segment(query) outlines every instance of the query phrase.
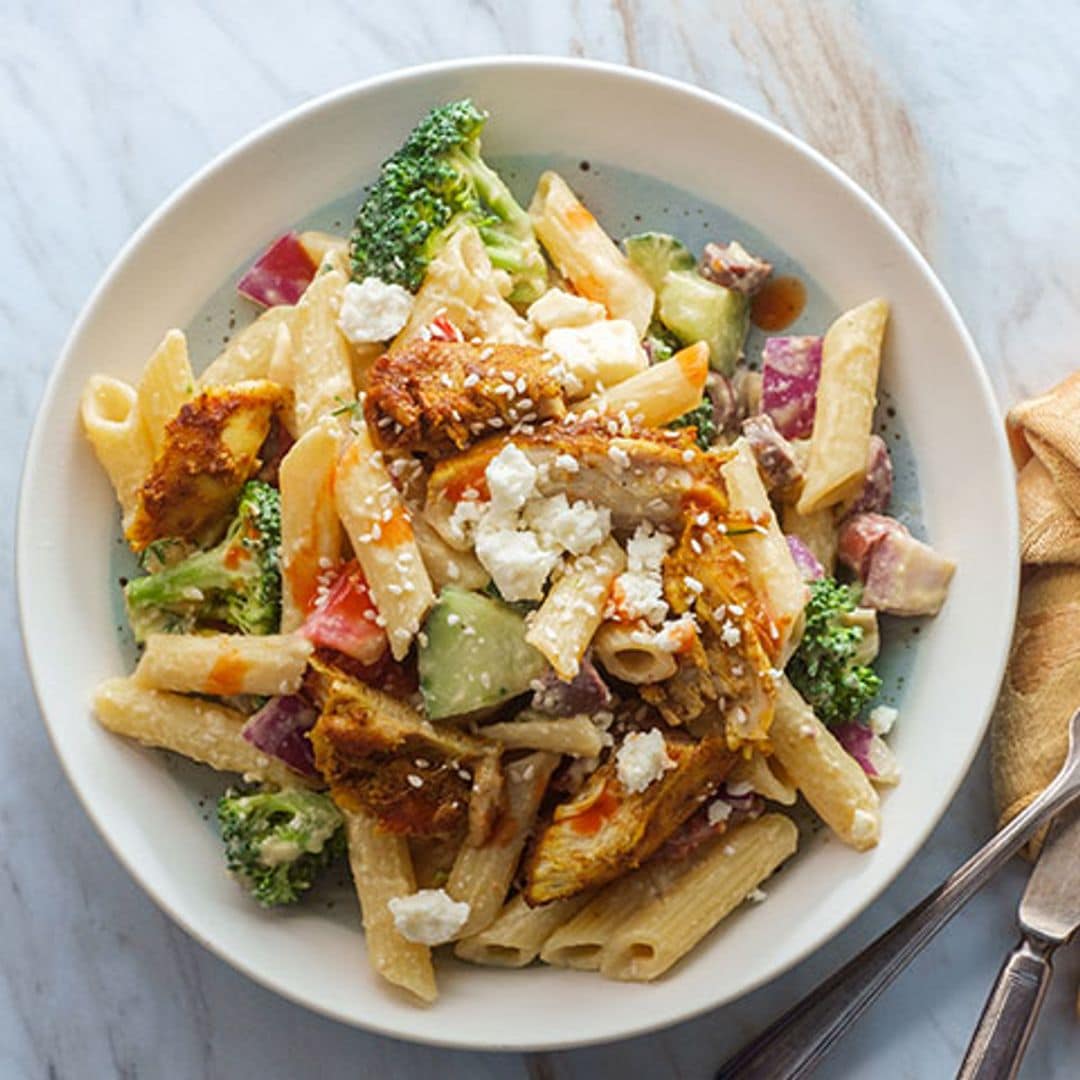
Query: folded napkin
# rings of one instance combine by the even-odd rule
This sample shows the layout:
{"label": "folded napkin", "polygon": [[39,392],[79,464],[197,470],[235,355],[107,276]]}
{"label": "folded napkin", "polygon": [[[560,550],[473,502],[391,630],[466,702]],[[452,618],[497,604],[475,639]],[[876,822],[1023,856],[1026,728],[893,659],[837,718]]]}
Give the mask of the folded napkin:
{"label": "folded napkin", "polygon": [[[1067,750],[1068,720],[1080,704],[1080,373],[1076,373],[1045,394],[1017,406],[1007,416],[1007,430],[1018,474],[1022,578],[1018,616],[1007,671],[992,723],[991,742],[993,784],[1000,825],[1007,823],[1038,795],[1059,770]],[[1029,855],[1037,853],[1041,836],[1029,847]]]}

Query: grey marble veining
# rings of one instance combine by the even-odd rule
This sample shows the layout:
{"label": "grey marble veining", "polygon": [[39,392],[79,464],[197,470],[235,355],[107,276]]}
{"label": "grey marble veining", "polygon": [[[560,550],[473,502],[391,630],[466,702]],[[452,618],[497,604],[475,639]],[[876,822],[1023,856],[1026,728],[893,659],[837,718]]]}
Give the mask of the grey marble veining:
{"label": "grey marble veining", "polygon": [[[887,206],[935,264],[973,331],[1003,406],[1077,366],[1076,328],[1080,323],[1078,46],[1080,9],[1070,0],[1031,5],[944,4],[923,0],[805,3],[798,0],[549,0],[542,2],[415,0],[392,5],[339,0],[319,5],[272,3],[8,2],[0,45],[0,408],[4,416],[0,502],[13,509],[22,451],[43,383],[77,310],[124,239],[176,185],[242,134],[306,98],[367,75],[442,57],[514,52],[586,56],[629,63],[695,82],[775,118],[831,156]],[[157,910],[112,857],[68,789],[39,720],[24,670],[14,608],[10,541],[0,563],[4,781],[0,788],[0,1077],[249,1077],[444,1076],[450,1078],[706,1077],[721,1059],[917,900],[987,835],[992,827],[986,760],[979,758],[947,818],[899,881],[845,933],[793,972],[729,1008],[654,1036],[581,1051],[530,1056],[469,1054],[414,1047],[339,1026],[280,1000],[202,950]],[[951,1076],[1003,952],[1014,938],[1013,914],[1025,868],[1010,866],[933,945],[827,1061],[822,1077],[931,1078]],[[1080,951],[1065,951],[1023,1075],[1033,1078],[1073,1076],[1080,1070],[1080,1028],[1074,1010]]]}

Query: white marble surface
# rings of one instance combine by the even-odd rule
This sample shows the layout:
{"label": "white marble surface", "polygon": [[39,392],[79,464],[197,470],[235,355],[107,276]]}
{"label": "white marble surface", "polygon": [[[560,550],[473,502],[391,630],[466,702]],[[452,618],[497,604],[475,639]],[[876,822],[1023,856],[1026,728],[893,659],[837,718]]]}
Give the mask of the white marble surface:
{"label": "white marble surface", "polygon": [[[238,137],[286,108],[353,79],[434,58],[509,52],[568,54],[627,62],[699,83],[778,120],[831,155],[890,208],[936,265],[978,340],[1003,405],[1077,365],[1076,328],[1080,316],[1079,71],[1080,9],[1073,0],[1045,0],[1040,5],[943,4],[930,0],[835,2],[687,0],[446,0],[305,4],[7,0],[0,40],[0,323],[1,503],[14,507],[19,461],[42,385],[74,316],[121,242],[179,182]],[[979,759],[952,810],[913,865],[876,905],[819,955],[738,1004],[667,1032],[621,1044],[551,1055],[488,1056],[412,1047],[340,1026],[273,997],[194,944],[147,899],[107,851],[65,783],[42,728],[24,670],[15,616],[9,542],[1,563],[4,781],[0,786],[0,1075],[6,1077],[225,1077],[366,1076],[527,1077],[708,1076],[724,1056],[909,907],[989,833],[992,820],[986,759]],[[951,1076],[1003,952],[1014,937],[1013,913],[1025,870],[1017,864],[1002,874],[929,949],[830,1058],[821,1076],[933,1078]],[[1023,1074],[1034,1079],[1080,1073],[1080,1028],[1073,1009],[1080,972],[1080,950],[1065,951]]]}

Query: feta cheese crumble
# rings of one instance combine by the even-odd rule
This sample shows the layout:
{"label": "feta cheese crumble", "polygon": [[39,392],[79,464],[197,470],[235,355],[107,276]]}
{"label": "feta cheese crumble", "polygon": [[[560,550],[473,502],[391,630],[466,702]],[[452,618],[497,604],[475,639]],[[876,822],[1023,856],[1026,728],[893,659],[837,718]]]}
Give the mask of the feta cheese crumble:
{"label": "feta cheese crumble", "polygon": [[627,544],[627,568],[616,580],[613,591],[619,615],[629,619],[643,619],[654,627],[662,624],[668,613],[668,605],[663,596],[662,563],[674,540],[666,534],[655,530],[651,523],[642,522]]}
{"label": "feta cheese crumble", "polygon": [[629,732],[616,753],[617,775],[620,782],[630,794],[642,792],[662,776],[665,771],[675,768],[676,764],[667,754],[665,741],[659,729],[653,728],[647,733]]}
{"label": "feta cheese crumble", "polygon": [[580,327],[605,319],[606,311],[603,305],[557,288],[552,288],[532,304],[526,312],[527,319],[543,333],[558,327]]}
{"label": "feta cheese crumble", "polygon": [[488,464],[484,474],[491,500],[482,502],[474,495],[460,499],[449,519],[445,538],[458,544],[471,544],[480,563],[492,578],[501,595],[508,601],[541,600],[545,584],[565,553],[584,556],[609,536],[611,525],[610,511],[580,500],[570,504],[564,493],[544,498],[536,490],[540,472],[517,446],[508,442]]}
{"label": "feta cheese crumble", "polygon": [[408,896],[391,898],[388,902],[388,907],[393,917],[395,929],[407,941],[433,946],[441,945],[452,940],[464,926],[470,916],[470,905],[464,901],[454,901],[444,889],[422,889]]}
{"label": "feta cheese crumble", "polygon": [[881,736],[888,735],[899,716],[897,708],[882,704],[873,708],[868,715],[869,725],[874,734]]}
{"label": "feta cheese crumble", "polygon": [[380,342],[393,338],[405,325],[409,317],[414,297],[400,285],[386,283],[375,277],[366,277],[361,283],[351,282],[345,286],[337,323],[345,337],[353,344]]}
{"label": "feta cheese crumble", "polygon": [[722,799],[718,799],[709,804],[706,813],[709,826],[714,827],[722,823],[726,822],[733,812],[731,804]]}
{"label": "feta cheese crumble", "polygon": [[633,324],[627,320],[618,319],[594,322],[584,326],[560,326],[546,332],[542,346],[556,356],[566,390],[572,394],[593,392],[600,381],[615,381],[606,374],[618,372],[621,379],[647,368],[648,360]]}

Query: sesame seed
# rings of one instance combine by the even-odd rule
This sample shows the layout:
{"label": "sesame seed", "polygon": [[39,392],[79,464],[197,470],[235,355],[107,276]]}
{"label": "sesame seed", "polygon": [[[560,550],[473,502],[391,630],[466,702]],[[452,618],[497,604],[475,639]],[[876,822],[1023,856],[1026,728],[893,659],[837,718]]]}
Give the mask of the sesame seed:
{"label": "sesame seed", "polygon": [[407,781],[413,788],[418,789],[423,786],[423,779],[415,774],[408,774]]}

